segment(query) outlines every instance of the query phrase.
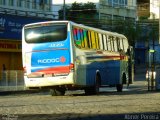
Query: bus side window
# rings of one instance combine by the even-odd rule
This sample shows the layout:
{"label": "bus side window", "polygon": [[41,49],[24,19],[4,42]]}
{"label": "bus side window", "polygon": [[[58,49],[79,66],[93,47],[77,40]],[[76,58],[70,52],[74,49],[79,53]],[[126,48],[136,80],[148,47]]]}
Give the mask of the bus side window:
{"label": "bus side window", "polygon": [[88,41],[87,30],[83,30],[84,40],[85,48],[89,48]]}
{"label": "bus side window", "polygon": [[113,38],[114,42],[113,40],[114,45],[114,49],[116,53],[118,51],[117,40],[116,41],[117,37],[115,37]]}
{"label": "bus side window", "polygon": [[91,40],[92,48],[95,49],[96,49],[96,45],[95,36],[95,32],[93,31],[91,31]]}
{"label": "bus side window", "polygon": [[99,43],[100,45],[99,40],[98,33],[95,33],[96,46],[97,49],[100,49],[100,46]]}
{"label": "bus side window", "polygon": [[127,39],[123,39],[124,49],[125,53],[126,53],[129,45]]}
{"label": "bus side window", "polygon": [[73,30],[73,35],[75,42],[77,39],[77,29],[75,27]]}
{"label": "bus side window", "polygon": [[78,28],[74,28],[73,31],[73,35],[75,43],[77,46],[81,47],[81,43],[80,32]]}
{"label": "bus side window", "polygon": [[118,52],[120,49],[120,38],[116,37],[117,45]]}
{"label": "bus side window", "polygon": [[110,36],[108,34],[107,37],[107,41],[108,51],[112,51],[111,44]]}
{"label": "bus side window", "polygon": [[107,36],[105,35],[103,35],[103,39],[104,43],[103,42],[104,46],[104,50],[107,50]]}
{"label": "bus side window", "polygon": [[113,51],[115,51],[114,40],[114,36],[111,37],[112,50]]}
{"label": "bus side window", "polygon": [[123,50],[124,51],[123,39],[121,37],[120,42],[120,50]]}
{"label": "bus side window", "polygon": [[79,29],[80,35],[81,47],[84,48],[85,46],[84,39],[83,30],[81,29]]}
{"label": "bus side window", "polygon": [[99,44],[100,50],[103,50],[103,39],[102,34],[99,33],[98,35],[99,37]]}
{"label": "bus side window", "polygon": [[88,31],[88,42],[89,48],[93,48],[92,47],[91,41],[92,43],[91,38],[91,31]]}
{"label": "bus side window", "polygon": [[109,49],[111,51],[113,51],[113,43],[112,36],[108,36],[108,41],[109,45],[108,43]]}
{"label": "bus side window", "polygon": [[109,36],[108,35],[104,35],[106,36],[106,45],[108,51],[109,49],[108,43],[109,39]]}
{"label": "bus side window", "polygon": [[77,45],[80,46],[81,46],[81,36],[80,29],[77,29],[77,36],[78,40],[76,42]]}

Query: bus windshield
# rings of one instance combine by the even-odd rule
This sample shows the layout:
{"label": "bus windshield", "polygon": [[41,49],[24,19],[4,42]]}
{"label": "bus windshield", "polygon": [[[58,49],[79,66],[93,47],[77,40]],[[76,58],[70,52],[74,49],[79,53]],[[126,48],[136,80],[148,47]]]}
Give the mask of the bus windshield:
{"label": "bus windshield", "polygon": [[67,37],[67,24],[62,23],[60,24],[42,24],[42,25],[40,24],[27,27],[25,27],[25,41],[28,43],[38,43],[51,42],[62,41],[66,39]]}

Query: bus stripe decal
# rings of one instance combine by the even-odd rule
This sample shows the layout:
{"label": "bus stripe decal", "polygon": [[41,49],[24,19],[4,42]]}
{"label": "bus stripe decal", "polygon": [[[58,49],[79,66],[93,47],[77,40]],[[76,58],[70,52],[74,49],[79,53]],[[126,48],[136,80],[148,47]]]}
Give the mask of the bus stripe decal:
{"label": "bus stripe decal", "polygon": [[69,66],[63,66],[59,67],[48,68],[41,70],[36,71],[38,72],[51,73],[69,73],[70,69],[69,71]]}

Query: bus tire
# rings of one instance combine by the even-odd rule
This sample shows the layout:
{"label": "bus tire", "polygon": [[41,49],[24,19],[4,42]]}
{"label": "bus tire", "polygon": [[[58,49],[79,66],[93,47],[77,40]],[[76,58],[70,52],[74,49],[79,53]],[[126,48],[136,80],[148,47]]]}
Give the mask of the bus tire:
{"label": "bus tire", "polygon": [[63,96],[65,94],[65,90],[61,88],[53,88],[55,89],[50,89],[50,92],[51,96]]}
{"label": "bus tire", "polygon": [[93,89],[93,87],[87,87],[83,90],[85,90],[85,95],[93,95],[94,94]]}
{"label": "bus tire", "polygon": [[89,87],[85,88],[85,94],[88,95],[92,95],[99,94],[100,81],[101,79],[100,80],[100,75],[98,74],[97,73],[95,82],[94,86]]}
{"label": "bus tire", "polygon": [[95,94],[99,94],[100,83],[101,79],[99,74],[97,74],[96,77],[95,85],[94,88]]}
{"label": "bus tire", "polygon": [[116,87],[117,88],[117,92],[122,92],[123,88],[123,84],[117,84]]}

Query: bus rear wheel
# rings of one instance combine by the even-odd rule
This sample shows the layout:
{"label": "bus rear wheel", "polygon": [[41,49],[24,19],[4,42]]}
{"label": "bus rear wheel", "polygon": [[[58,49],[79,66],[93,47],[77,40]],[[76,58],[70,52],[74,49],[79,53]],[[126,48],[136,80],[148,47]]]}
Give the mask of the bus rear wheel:
{"label": "bus rear wheel", "polygon": [[85,94],[88,95],[92,95],[99,94],[100,80],[100,75],[96,75],[95,85],[94,86],[85,88]]}
{"label": "bus rear wheel", "polygon": [[117,84],[116,87],[117,88],[117,92],[122,92],[123,88],[123,84]]}
{"label": "bus rear wheel", "polygon": [[63,96],[65,93],[65,89],[61,88],[52,88],[54,89],[50,89],[50,92],[51,96]]}

